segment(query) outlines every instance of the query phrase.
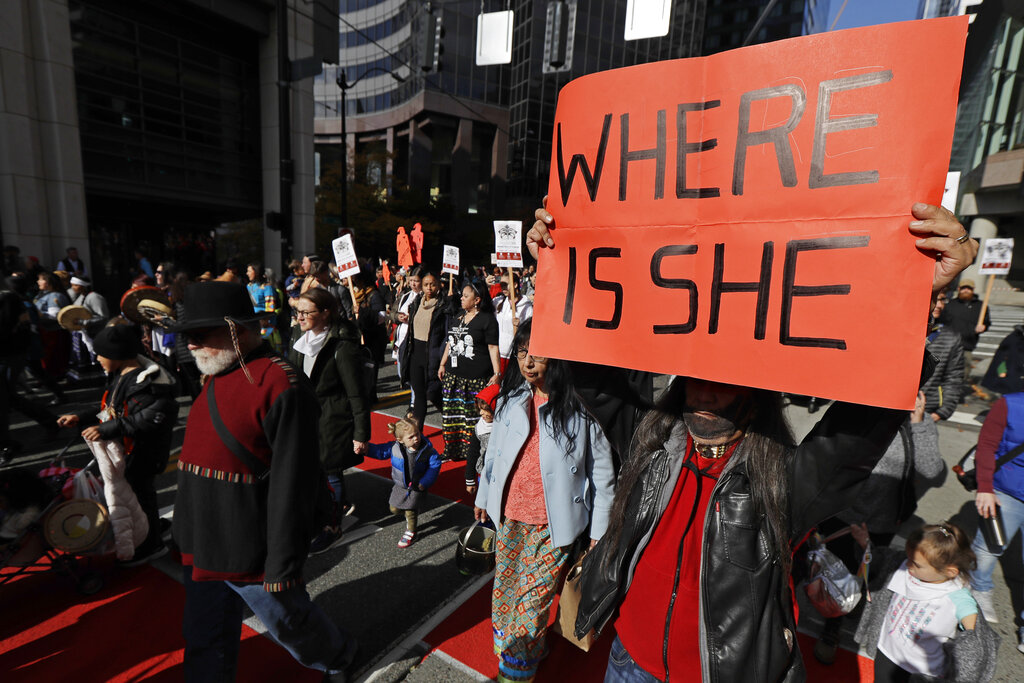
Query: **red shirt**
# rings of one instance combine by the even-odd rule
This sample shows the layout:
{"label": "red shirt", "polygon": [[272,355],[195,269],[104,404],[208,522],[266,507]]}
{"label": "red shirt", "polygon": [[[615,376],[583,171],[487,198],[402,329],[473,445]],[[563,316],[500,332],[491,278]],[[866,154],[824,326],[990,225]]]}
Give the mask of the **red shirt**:
{"label": "red shirt", "polygon": [[539,407],[548,400],[534,393],[530,401],[529,413],[530,419],[530,431],[526,441],[511,472],[504,512],[505,517],[528,524],[541,525],[548,522],[539,454]]}
{"label": "red shirt", "polygon": [[[687,438],[687,457],[708,476],[698,477],[694,471],[684,466],[665,511],[639,561],[614,628],[634,661],[647,672],[663,681],[667,676],[665,660],[674,681],[700,681],[702,676],[700,654],[703,645],[699,636],[699,583],[705,514],[718,476],[736,448],[734,443],[720,459],[705,459],[694,452],[692,438]],[[679,573],[675,599],[669,612],[677,569]],[[683,535],[696,505],[696,510],[689,531]]]}

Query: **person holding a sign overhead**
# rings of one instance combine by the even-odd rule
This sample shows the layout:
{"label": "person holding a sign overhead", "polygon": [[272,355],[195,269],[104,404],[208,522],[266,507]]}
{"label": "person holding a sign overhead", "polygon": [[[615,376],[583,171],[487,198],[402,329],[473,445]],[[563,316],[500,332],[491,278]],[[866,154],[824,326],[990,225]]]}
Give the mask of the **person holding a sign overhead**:
{"label": "person holding a sign overhead", "polygon": [[[631,455],[620,472],[608,530],[583,564],[576,636],[602,631],[614,620],[617,636],[612,645],[605,681],[697,680],[746,681],[803,680],[806,676],[797,645],[789,572],[793,548],[816,524],[850,506],[875,463],[881,458],[905,416],[901,411],[838,402],[832,405],[812,432],[797,446],[784,416],[779,392],[688,377],[677,377],[636,429]],[[936,257],[932,291],[938,293],[975,259],[978,247],[950,212],[940,207],[915,203],[910,230],[918,236],[917,247]],[[526,244],[535,257],[539,248],[555,248],[552,214],[540,208]]]}
{"label": "person holding a sign overhead", "polygon": [[497,321],[493,312],[493,304],[484,284],[478,281],[467,281],[462,290],[461,303],[463,314],[458,320],[452,322],[438,372],[442,385],[443,406],[442,413],[443,434],[445,443],[444,460],[467,460],[467,479],[471,470],[475,477],[475,465],[479,452],[479,444],[474,432],[475,424],[479,416],[474,395],[486,386],[498,382],[500,374]]}

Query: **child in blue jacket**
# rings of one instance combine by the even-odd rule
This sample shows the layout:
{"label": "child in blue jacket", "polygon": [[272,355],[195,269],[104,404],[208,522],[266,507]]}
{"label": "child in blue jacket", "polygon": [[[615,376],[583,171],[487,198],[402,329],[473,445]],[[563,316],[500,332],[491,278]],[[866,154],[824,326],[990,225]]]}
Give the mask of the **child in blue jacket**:
{"label": "child in blue jacket", "polygon": [[393,485],[389,500],[390,511],[394,514],[404,511],[407,527],[398,544],[398,548],[407,548],[415,538],[418,514],[422,501],[422,495],[437,479],[441,465],[441,458],[429,441],[423,436],[419,423],[411,417],[405,417],[388,426],[388,430],[396,439],[384,444],[369,444],[368,456],[380,460],[391,458]]}

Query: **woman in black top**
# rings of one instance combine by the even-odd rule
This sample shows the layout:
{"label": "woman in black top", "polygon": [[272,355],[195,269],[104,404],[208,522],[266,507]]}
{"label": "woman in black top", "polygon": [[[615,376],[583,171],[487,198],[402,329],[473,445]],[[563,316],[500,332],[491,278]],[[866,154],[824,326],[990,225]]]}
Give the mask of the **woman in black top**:
{"label": "woman in black top", "polygon": [[441,380],[443,401],[442,420],[445,447],[444,460],[467,460],[467,473],[472,468],[475,477],[475,464],[480,450],[474,431],[479,414],[475,404],[475,394],[488,385],[498,382],[500,377],[498,343],[498,324],[493,312],[493,304],[482,284],[466,283],[463,288],[461,298],[462,316],[452,323],[438,373]]}

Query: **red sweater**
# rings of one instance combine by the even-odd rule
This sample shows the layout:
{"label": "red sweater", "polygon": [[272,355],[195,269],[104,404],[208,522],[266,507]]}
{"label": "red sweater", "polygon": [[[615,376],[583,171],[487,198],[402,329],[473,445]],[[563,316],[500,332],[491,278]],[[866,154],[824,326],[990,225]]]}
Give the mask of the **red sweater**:
{"label": "red sweater", "polygon": [[262,348],[246,358],[252,384],[237,365],[212,379],[219,414],[230,434],[267,467],[269,475],[262,479],[226,447],[212,424],[206,388],[195,401],[189,415],[184,442],[178,464],[178,489],[173,528],[174,537],[181,550],[183,563],[193,567],[193,579],[263,582],[268,591],[280,591],[302,583],[302,569],[308,552],[317,488],[320,484],[317,440],[319,405],[309,383],[291,365]]}
{"label": "red sweater", "polygon": [[[705,514],[718,476],[735,449],[735,443],[720,459],[706,459],[694,453],[692,438],[687,439],[687,457],[709,476],[700,477],[684,466],[667,507],[637,565],[630,587],[620,608],[615,630],[632,658],[640,667],[660,680],[667,678],[665,661],[674,681],[701,681],[701,673],[699,625],[699,583]],[[695,506],[696,510],[688,533],[684,534]],[[679,574],[673,603],[673,589],[677,570]],[[702,479],[698,498],[698,478]]]}
{"label": "red sweater", "polygon": [[995,456],[1000,444],[1007,425],[1008,410],[1005,398],[1001,398],[994,403],[981,428],[975,458],[976,475],[978,484],[977,493],[993,493],[993,476],[995,472]]}

